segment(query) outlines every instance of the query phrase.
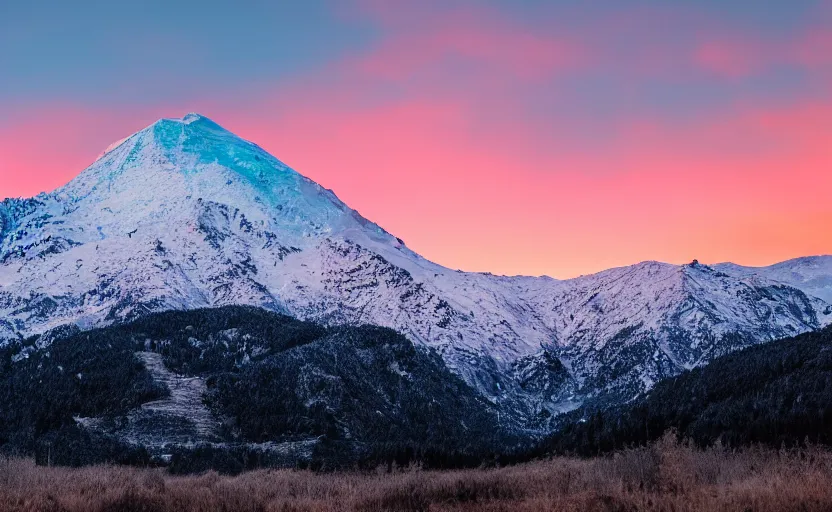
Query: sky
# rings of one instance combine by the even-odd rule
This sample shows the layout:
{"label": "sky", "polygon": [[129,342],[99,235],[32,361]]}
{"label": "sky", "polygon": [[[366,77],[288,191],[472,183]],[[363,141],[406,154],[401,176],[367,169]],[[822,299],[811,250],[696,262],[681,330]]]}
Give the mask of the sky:
{"label": "sky", "polygon": [[431,260],[462,270],[566,278],[645,260],[721,262],[764,265],[799,256],[832,253],[832,0],[597,0],[592,2],[515,0],[395,0],[215,1],[75,2],[0,0],[0,197],[30,196],[62,186],[89,165],[108,145],[159,119],[198,111],[241,136],[255,142],[304,175],[335,191],[342,200]]}

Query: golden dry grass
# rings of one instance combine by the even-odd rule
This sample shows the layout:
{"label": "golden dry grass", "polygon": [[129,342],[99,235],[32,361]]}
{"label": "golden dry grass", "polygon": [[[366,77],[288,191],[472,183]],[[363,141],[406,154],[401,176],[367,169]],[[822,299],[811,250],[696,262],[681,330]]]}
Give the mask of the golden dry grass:
{"label": "golden dry grass", "polygon": [[832,452],[819,448],[784,451],[755,448],[733,453],[716,448],[703,451],[675,442],[671,435],[650,447],[623,451],[611,456],[591,459],[559,458],[499,469],[448,471],[422,471],[321,474],[287,470],[257,471],[229,478],[212,473],[176,478],[161,470],[118,467],[94,467],[78,469],[36,467],[31,461],[17,459],[0,461],[0,511],[135,512],[177,511],[398,511],[549,511],[553,510],[580,511],[778,511],[783,510],[832,511]]}

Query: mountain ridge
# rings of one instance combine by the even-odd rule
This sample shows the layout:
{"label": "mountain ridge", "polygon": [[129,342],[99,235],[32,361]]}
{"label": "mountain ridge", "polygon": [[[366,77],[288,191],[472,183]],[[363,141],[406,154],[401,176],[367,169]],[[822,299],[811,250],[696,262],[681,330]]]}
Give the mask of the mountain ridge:
{"label": "mountain ridge", "polygon": [[[734,267],[646,262],[567,280],[544,277],[513,277],[451,270],[422,258],[398,239],[341,202],[335,194],[293,170],[255,144],[245,141],[203,116],[189,115],[182,119],[162,119],[117,144],[67,185],[50,194],[0,202],[0,338],[13,341],[70,323],[85,329],[131,320],[151,312],[241,304],[257,306],[324,324],[375,324],[395,329],[416,343],[438,350],[448,367],[485,396],[534,423],[575,406],[588,397],[611,393],[623,401],[652,387],[658,381],[737,348],[818,328],[832,321],[832,306],[815,294],[820,288],[795,278],[787,282]],[[813,273],[821,282],[832,273],[832,258]]]}

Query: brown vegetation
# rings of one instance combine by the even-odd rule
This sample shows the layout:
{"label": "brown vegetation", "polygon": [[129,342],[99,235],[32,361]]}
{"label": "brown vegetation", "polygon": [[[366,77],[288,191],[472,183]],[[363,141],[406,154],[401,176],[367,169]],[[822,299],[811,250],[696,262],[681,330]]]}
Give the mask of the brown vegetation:
{"label": "brown vegetation", "polygon": [[163,470],[102,466],[78,469],[36,467],[30,460],[0,461],[0,511],[135,512],[177,511],[421,511],[444,510],[529,511],[574,510],[625,511],[635,510],[678,511],[697,510],[718,511],[832,510],[832,452],[818,447],[781,451],[758,448],[733,453],[716,447],[703,451],[676,442],[670,434],[650,447],[623,451],[607,457],[581,459],[561,457],[507,468],[437,472],[416,470],[399,472],[317,474],[288,470],[256,471],[232,478],[211,473],[185,477],[168,476]]}

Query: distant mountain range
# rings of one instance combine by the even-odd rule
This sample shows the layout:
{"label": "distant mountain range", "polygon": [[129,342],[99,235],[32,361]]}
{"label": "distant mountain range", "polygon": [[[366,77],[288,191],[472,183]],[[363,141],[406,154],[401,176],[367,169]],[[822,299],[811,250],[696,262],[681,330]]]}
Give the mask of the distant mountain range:
{"label": "distant mountain range", "polygon": [[559,417],[556,431],[542,446],[540,453],[577,453],[592,455],[655,441],[672,428],[680,436],[705,447],[719,441],[726,448],[742,448],[752,444],[770,445],[776,448],[801,446],[805,442],[830,446],[832,442],[832,325],[821,330],[747,348],[719,358],[707,365],[661,382],[646,394],[629,403],[605,408],[587,406]]}
{"label": "distant mountain range", "polygon": [[818,329],[832,322],[832,256],[802,258],[758,269],[728,263],[672,265],[650,261],[564,281],[543,277],[513,277],[455,271],[421,258],[397,238],[341,202],[333,193],[292,170],[259,147],[232,134],[204,116],[190,114],[181,119],[163,119],[114,145],[64,188],[29,199],[8,199],[0,203],[0,344],[10,348],[16,364],[48,347],[56,329],[69,324],[83,330],[123,323],[158,312],[245,304],[328,326],[371,324],[396,330],[421,349],[432,348],[446,367],[519,428],[543,433],[554,417],[591,400],[621,404],[652,388],[656,383],[743,347]]}

